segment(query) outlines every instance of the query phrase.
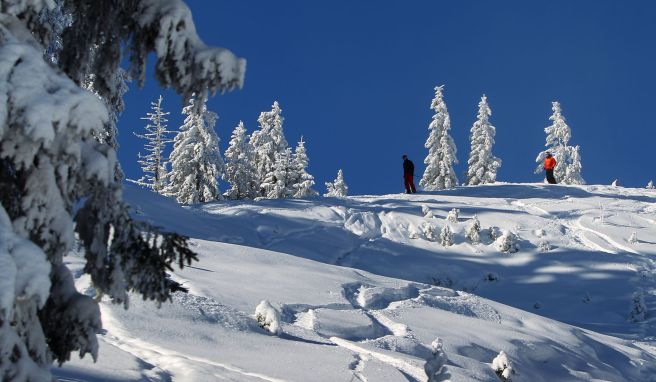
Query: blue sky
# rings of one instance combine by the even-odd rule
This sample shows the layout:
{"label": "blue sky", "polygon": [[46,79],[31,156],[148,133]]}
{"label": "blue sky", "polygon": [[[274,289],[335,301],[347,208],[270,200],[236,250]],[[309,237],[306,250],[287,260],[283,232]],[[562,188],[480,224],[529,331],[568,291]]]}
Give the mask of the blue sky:
{"label": "blue sky", "polygon": [[[232,131],[241,118],[250,132],[257,128],[257,115],[278,99],[283,110],[287,140],[294,144],[303,134],[310,157],[310,172],[316,177],[318,190],[324,192],[323,182],[332,180],[341,167],[352,194],[402,192],[401,154],[407,153],[416,164],[418,180],[423,172],[424,146],[432,113],[429,107],[436,85],[443,84],[460,162],[456,169],[462,182],[469,150],[468,131],[475,120],[480,94],[487,94],[497,135],[494,153],[504,161],[497,179],[512,182],[540,182],[543,176],[533,174],[535,156],[543,149],[552,100],[559,100],[572,131],[572,144],[581,146],[583,176],[589,184],[608,184],[616,177],[625,186],[642,187],[656,175],[652,152],[656,129],[652,113],[653,91],[656,87],[656,25],[653,21],[656,5],[653,1],[391,1],[222,1],[186,0],[192,10],[199,35],[208,44],[226,47],[249,61],[244,89],[213,97],[207,105],[221,117],[216,127],[224,151]],[[134,83],[126,96],[126,109],[119,122],[120,142],[119,158],[129,179],[142,175],[136,162],[141,143],[131,132],[142,132],[144,116],[152,99],[163,93],[165,109],[171,112],[169,127],[176,129],[182,122],[180,99],[172,91],[160,89],[149,71],[146,86],[139,90]]]}

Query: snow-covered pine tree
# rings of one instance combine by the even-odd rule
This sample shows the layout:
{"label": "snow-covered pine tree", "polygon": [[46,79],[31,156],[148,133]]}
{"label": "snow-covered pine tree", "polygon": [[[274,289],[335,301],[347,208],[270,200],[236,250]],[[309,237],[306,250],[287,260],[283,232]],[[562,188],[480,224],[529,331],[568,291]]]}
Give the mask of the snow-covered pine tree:
{"label": "snow-covered pine tree", "polygon": [[468,163],[468,170],[466,174],[467,179],[466,184],[471,185],[494,183],[496,180],[497,172],[501,165],[501,160],[492,154],[492,148],[495,142],[496,128],[490,124],[489,119],[491,115],[491,110],[488,104],[486,95],[483,95],[479,104],[478,119],[473,125],[470,131],[470,138],[471,148]]}
{"label": "snow-covered pine tree", "polygon": [[[155,76],[163,87],[171,87],[186,98],[196,91],[204,99],[209,92],[230,90],[243,84],[245,63],[226,49],[207,47],[196,33],[190,10],[181,0],[157,1],[153,0],[79,1],[20,1],[0,0],[0,98],[12,101],[0,103],[0,230],[0,279],[3,284],[0,301],[0,348],[11,350],[0,352],[0,375],[7,380],[50,380],[50,363],[67,361],[72,353],[98,355],[97,333],[102,330],[99,307],[92,297],[78,292],[64,257],[74,246],[77,235],[86,263],[82,269],[88,274],[97,292],[106,295],[115,302],[128,304],[128,290],[146,299],[162,302],[169,300],[172,292],[181,287],[166,275],[174,264],[182,266],[195,258],[183,236],[159,231],[147,223],[134,221],[122,199],[121,184],[116,178],[116,151],[109,139],[100,139],[111,120],[107,104],[121,101],[122,91],[113,79],[123,61],[131,63],[130,73],[143,82],[148,54],[155,52]],[[62,14],[70,16],[70,23],[58,30],[44,14],[53,11],[58,4]],[[94,89],[102,101],[81,87],[91,75],[94,79]],[[55,40],[60,42],[57,56],[49,50]],[[129,60],[122,55],[130,51]]]}
{"label": "snow-covered pine tree", "polygon": [[[288,147],[288,143],[284,136],[282,111],[277,101],[274,101],[271,111],[261,113],[258,119],[259,126],[259,130],[254,131],[251,135],[250,142],[253,147],[254,153],[254,163],[259,179],[259,183],[262,184],[267,176],[272,172],[276,161],[276,154],[284,152]],[[261,185],[259,195],[266,197],[268,192]]]}
{"label": "snow-covered pine tree", "polygon": [[567,184],[572,184],[577,185],[586,184],[582,177],[581,172],[582,168],[580,154],[580,146],[576,145],[578,146],[572,147],[568,147],[568,154],[569,162],[565,172],[565,176],[562,181],[562,183]]}
{"label": "snow-covered pine tree", "polygon": [[428,128],[430,133],[425,145],[429,152],[424,161],[426,168],[422,178],[420,184],[425,190],[432,191],[452,188],[456,186],[458,182],[453,166],[454,163],[458,163],[456,156],[456,147],[452,138],[449,133],[450,127],[450,119],[445,102],[443,98],[443,91],[444,85],[435,87],[435,96],[431,104],[431,108],[435,113]]}
{"label": "snow-covered pine tree", "polygon": [[567,124],[561,110],[560,102],[555,101],[551,103],[553,113],[549,118],[553,123],[544,129],[547,135],[545,145],[547,149],[539,153],[536,159],[537,165],[535,173],[541,173],[543,171],[543,163],[547,152],[550,152],[556,160],[557,164],[554,170],[554,176],[559,183],[570,184],[586,184],[581,175],[581,163],[579,146],[574,147],[568,146],[569,141],[571,138],[571,129]]}
{"label": "snow-covered pine tree", "polygon": [[[219,152],[219,140],[214,129],[217,117],[215,113],[207,110],[204,100],[196,100],[191,98],[188,105],[184,107],[182,112],[186,117],[180,131],[174,139],[174,146],[169,158],[171,165],[171,171],[168,175],[169,183],[164,192],[168,196],[175,197],[178,202],[184,204],[190,204],[213,201],[221,198],[218,183],[218,179],[223,176],[224,164]],[[197,101],[201,106],[197,107]]]}
{"label": "snow-covered pine tree", "polygon": [[307,168],[309,161],[303,138],[302,136],[295,149],[292,161],[292,167],[293,175],[291,175],[291,187],[293,191],[293,198],[304,198],[318,195],[318,192],[312,189],[315,183],[313,176],[307,172]]}
{"label": "snow-covered pine tree", "polygon": [[345,182],[342,169],[338,170],[337,178],[332,182],[326,182],[325,184],[327,188],[327,193],[323,196],[330,197],[346,197],[348,194],[348,187]]}
{"label": "snow-covered pine tree", "polygon": [[479,220],[475,214],[470,221],[466,229],[465,234],[466,239],[472,244],[476,244],[480,243],[480,239],[481,225]]}
{"label": "snow-covered pine tree", "polygon": [[160,95],[157,102],[151,102],[151,106],[152,112],[147,113],[147,117],[141,118],[150,122],[145,126],[146,134],[134,134],[138,137],[146,140],[145,150],[149,152],[146,156],[139,155],[139,162],[145,175],[135,183],[151,188],[154,192],[161,193],[166,185],[166,178],[167,172],[163,155],[166,144],[173,141],[168,137],[171,132],[167,130],[166,115],[171,113],[163,111],[162,106],[163,97]]}
{"label": "snow-covered pine tree", "polygon": [[281,152],[275,154],[275,161],[273,167],[265,177],[261,185],[265,192],[265,197],[268,199],[276,199],[292,197],[294,189],[290,188],[291,178],[294,172],[292,166],[291,150],[289,147]]}
{"label": "snow-covered pine tree", "polygon": [[225,152],[225,172],[224,176],[225,180],[229,182],[231,186],[224,194],[225,197],[231,199],[244,199],[256,197],[259,190],[259,186],[258,179],[254,165],[254,156],[253,149],[249,141],[249,137],[241,120],[232,134],[228,149]]}
{"label": "snow-covered pine tree", "polygon": [[442,246],[447,247],[451,246],[454,244],[453,237],[453,232],[451,228],[448,224],[445,224],[441,230],[440,233],[439,239]]}
{"label": "snow-covered pine tree", "polygon": [[652,180],[650,180],[646,186],[646,189],[655,189],[655,188],[654,184]]}

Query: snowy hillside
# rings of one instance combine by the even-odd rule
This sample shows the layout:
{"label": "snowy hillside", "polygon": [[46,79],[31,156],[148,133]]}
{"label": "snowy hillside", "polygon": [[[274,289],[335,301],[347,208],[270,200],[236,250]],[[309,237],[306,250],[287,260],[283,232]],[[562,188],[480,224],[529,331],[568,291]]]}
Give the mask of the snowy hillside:
{"label": "snowy hillside", "polygon": [[[173,304],[156,305],[133,297],[129,311],[103,300],[101,306],[106,333],[101,336],[100,360],[94,365],[87,359],[73,361],[52,372],[65,381],[425,381],[424,364],[431,355],[431,342],[440,337],[448,360],[447,369],[453,381],[498,381],[490,363],[503,350],[515,369],[512,381],[656,381],[656,191],[599,186],[547,186],[540,184],[498,184],[413,195],[393,195],[248,202],[220,202],[184,207],[148,191],[127,185],[125,197],[135,209],[135,217],[190,236],[200,261],[172,276],[189,288],[189,294],[176,293]],[[259,327],[252,314],[263,299],[279,311],[280,330],[277,336]],[[505,253],[499,250],[502,239],[491,240],[490,231],[517,237],[517,252]],[[480,243],[472,244],[464,236],[475,214],[481,224]],[[447,224],[453,233],[452,247],[440,244],[440,233]],[[85,275],[76,279],[78,289],[94,293]],[[73,255],[67,257],[71,269],[81,269],[83,260]],[[459,209],[458,218],[445,219],[453,208]]]}

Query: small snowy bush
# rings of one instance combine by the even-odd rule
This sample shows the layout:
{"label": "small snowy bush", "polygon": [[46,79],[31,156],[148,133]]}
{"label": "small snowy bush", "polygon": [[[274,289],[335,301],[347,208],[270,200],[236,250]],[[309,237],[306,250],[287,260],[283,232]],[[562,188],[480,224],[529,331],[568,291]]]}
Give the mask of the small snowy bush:
{"label": "small snowy bush", "polygon": [[451,246],[454,244],[453,239],[453,233],[449,225],[447,223],[442,229],[440,233],[440,244],[446,247]]}
{"label": "small snowy bush", "polygon": [[517,242],[518,238],[514,233],[506,230],[504,230],[501,236],[496,239],[495,243],[499,251],[507,253],[514,253],[518,251],[519,247]]}
{"label": "small snowy bush", "polygon": [[415,225],[411,224],[410,224],[408,228],[408,237],[411,239],[418,239],[419,237],[419,233]]}
{"label": "small snowy bush", "polygon": [[431,241],[435,241],[436,239],[435,227],[430,222],[426,221],[424,221],[420,227],[423,235],[425,239]]}
{"label": "small snowy bush", "polygon": [[644,294],[641,292],[637,292],[632,296],[631,311],[629,316],[629,320],[633,322],[640,322],[644,321],[646,317],[647,309],[644,299]]}
{"label": "small snowy bush", "polygon": [[480,236],[481,226],[479,221],[476,215],[470,220],[470,222],[466,229],[465,236],[468,241],[473,244],[476,244],[480,242]]}
{"label": "small snowy bush", "polygon": [[429,207],[425,204],[423,204],[422,207],[422,213],[426,219],[429,219],[434,217],[433,213],[432,212]]}
{"label": "small snowy bush", "polygon": [[500,236],[501,235],[498,228],[493,226],[488,229],[488,235],[489,239],[493,242],[497,240]]}
{"label": "small snowy bush", "polygon": [[458,221],[459,214],[460,210],[456,208],[453,208],[448,214],[446,220],[452,223],[457,223]]}
{"label": "small snowy bush", "polygon": [[448,359],[444,350],[442,341],[438,338],[431,343],[431,356],[427,360],[424,367],[425,372],[428,377],[428,382],[438,382],[449,381],[450,375],[447,370],[446,364]]}
{"label": "small snowy bush", "polygon": [[539,242],[538,248],[540,252],[547,252],[551,250],[551,246],[550,245],[547,241],[543,240]]}
{"label": "small snowy bush", "polygon": [[647,185],[646,188],[647,189],[655,189],[656,187],[655,188],[654,184],[652,180],[650,180]]}
{"label": "small snowy bush", "polygon": [[638,243],[637,232],[635,231],[633,231],[630,236],[628,240],[629,243],[634,245]]}
{"label": "small snowy bush", "polygon": [[513,367],[505,352],[500,350],[500,353],[493,359],[492,363],[492,367],[499,379],[504,382],[508,382],[512,381],[511,376],[517,374]]}
{"label": "small snowy bush", "polygon": [[267,300],[263,300],[256,308],[255,313],[255,318],[260,326],[264,329],[275,335],[280,334],[280,314]]}
{"label": "small snowy bush", "polygon": [[619,181],[620,180],[616,179],[610,184],[614,187],[618,187],[620,186]]}

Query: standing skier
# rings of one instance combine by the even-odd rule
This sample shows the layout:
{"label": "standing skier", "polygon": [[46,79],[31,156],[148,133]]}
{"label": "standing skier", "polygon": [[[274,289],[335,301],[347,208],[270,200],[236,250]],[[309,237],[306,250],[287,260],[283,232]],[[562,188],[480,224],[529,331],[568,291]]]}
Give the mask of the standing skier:
{"label": "standing skier", "polygon": [[413,162],[408,159],[407,155],[403,155],[404,184],[407,194],[416,193],[414,182],[414,166]]}
{"label": "standing skier", "polygon": [[555,178],[554,177],[554,170],[556,166],[556,161],[554,157],[552,156],[550,152],[546,152],[546,157],[544,161],[544,167],[546,175],[546,178],[549,184],[556,184],[557,182]]}

